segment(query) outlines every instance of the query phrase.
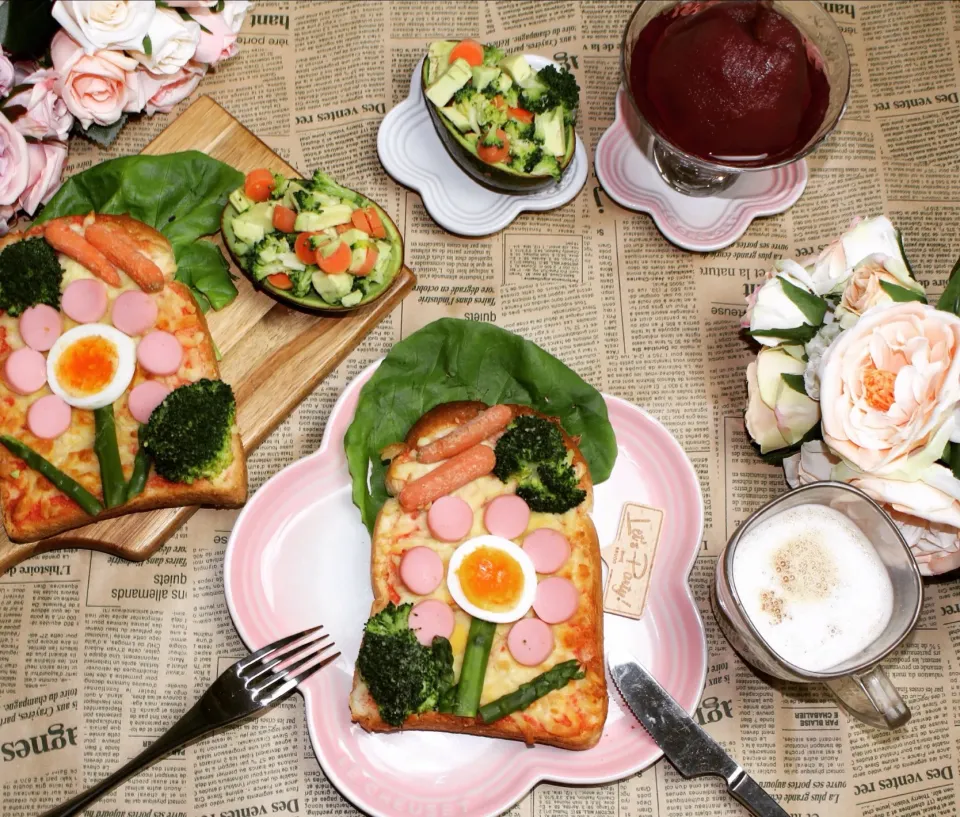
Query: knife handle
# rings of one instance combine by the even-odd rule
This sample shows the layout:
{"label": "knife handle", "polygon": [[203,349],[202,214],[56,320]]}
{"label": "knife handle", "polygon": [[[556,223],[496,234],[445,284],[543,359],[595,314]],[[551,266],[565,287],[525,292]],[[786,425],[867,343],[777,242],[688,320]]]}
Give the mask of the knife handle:
{"label": "knife handle", "polygon": [[749,774],[744,773],[729,783],[728,788],[730,795],[745,807],[749,812],[757,817],[791,817]]}

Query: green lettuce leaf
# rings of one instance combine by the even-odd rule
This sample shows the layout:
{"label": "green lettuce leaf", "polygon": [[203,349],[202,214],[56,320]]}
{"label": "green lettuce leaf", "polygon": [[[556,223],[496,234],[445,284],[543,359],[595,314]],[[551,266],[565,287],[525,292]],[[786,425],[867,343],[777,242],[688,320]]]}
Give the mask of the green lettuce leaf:
{"label": "green lettuce leaf", "polygon": [[207,242],[197,242],[201,237],[216,233],[220,227],[220,218],[230,192],[242,184],[244,174],[196,150],[159,156],[138,155],[109,160],[68,178],[37,219],[37,223],[68,215],[86,214],[91,211],[114,214],[127,214],[159,230],[171,242],[178,265],[177,279],[192,287],[202,306],[207,303],[218,309],[230,302],[236,294],[227,265],[218,247]]}
{"label": "green lettuce leaf", "polygon": [[580,439],[579,447],[588,463],[594,483],[601,483],[609,477],[617,454],[616,441],[602,395],[567,366],[530,341],[490,324],[444,317],[426,326],[393,347],[368,383],[362,389],[353,421],[345,434],[344,444],[353,484],[353,499],[370,531],[387,496],[384,484],[385,467],[378,454],[384,446],[403,440],[410,428],[425,412],[442,403],[459,400],[478,400],[487,404],[508,403],[526,404],[559,419],[567,433]]}

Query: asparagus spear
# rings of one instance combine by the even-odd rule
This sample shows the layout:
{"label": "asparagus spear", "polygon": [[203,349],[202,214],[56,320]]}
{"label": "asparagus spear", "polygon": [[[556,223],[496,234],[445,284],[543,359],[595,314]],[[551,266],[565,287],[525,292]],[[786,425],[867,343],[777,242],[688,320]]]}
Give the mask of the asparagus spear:
{"label": "asparagus spear", "polygon": [[524,710],[537,700],[552,691],[563,688],[571,680],[584,678],[584,674],[577,661],[572,659],[558,664],[511,692],[479,708],[479,716],[484,723],[490,723],[514,712]]}
{"label": "asparagus spear", "polygon": [[468,717],[476,716],[482,691],[485,673],[496,627],[494,623],[472,618],[457,688],[457,699],[453,710],[456,715]]}
{"label": "asparagus spear", "polygon": [[95,426],[94,449],[99,460],[101,481],[105,505],[109,508],[122,504],[126,497],[126,482],[123,475],[116,434],[113,406],[111,404],[94,410]]}
{"label": "asparagus spear", "polygon": [[[150,466],[150,459],[147,451],[141,444],[136,454],[132,473],[129,481],[126,486],[126,501],[130,501],[142,492],[145,486]],[[146,425],[141,424],[138,433],[138,440],[142,439]]]}
{"label": "asparagus spear", "polygon": [[55,487],[75,501],[87,513],[93,517],[105,509],[98,499],[77,482],[58,469],[51,463],[36,452],[18,440],[8,435],[1,435],[0,443],[16,456],[25,461],[27,465],[37,471],[52,483]]}

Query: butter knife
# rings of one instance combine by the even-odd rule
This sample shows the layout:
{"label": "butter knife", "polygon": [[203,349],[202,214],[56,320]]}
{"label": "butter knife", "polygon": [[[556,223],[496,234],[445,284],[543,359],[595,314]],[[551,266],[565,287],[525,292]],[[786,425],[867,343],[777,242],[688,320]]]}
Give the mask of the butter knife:
{"label": "butter knife", "polygon": [[680,774],[686,778],[714,775],[725,779],[729,794],[757,817],[790,817],[774,799],[700,727],[651,675],[624,649],[610,649],[607,658],[612,678],[630,709]]}

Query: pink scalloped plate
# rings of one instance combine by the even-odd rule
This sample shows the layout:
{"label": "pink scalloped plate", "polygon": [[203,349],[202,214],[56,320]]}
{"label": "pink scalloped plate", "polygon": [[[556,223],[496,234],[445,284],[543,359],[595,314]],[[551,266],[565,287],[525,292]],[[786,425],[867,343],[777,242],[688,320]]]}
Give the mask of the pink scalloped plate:
{"label": "pink scalloped plate", "polygon": [[[324,773],[348,800],[371,815],[497,815],[508,809],[540,781],[595,785],[624,778],[652,764],[663,754],[620,702],[611,682],[610,713],[599,745],[581,753],[482,737],[426,732],[370,734],[351,722],[348,701],[356,656],[372,599],[369,574],[370,538],[351,499],[351,484],[342,444],[362,387],[374,371],[375,363],[349,385],[333,409],[319,450],[275,474],[249,501],[232,530],[225,558],[224,581],[228,606],[240,636],[252,651],[286,634],[324,623],[343,655],[302,686],[311,741]],[[703,505],[695,471],[680,446],[663,426],[640,409],[616,397],[606,398],[618,445],[618,459],[610,479],[596,487],[594,517],[602,548],[614,540],[623,502],[635,501],[665,509],[663,533],[655,559],[645,614],[639,621],[608,615],[604,621],[606,643],[625,647],[634,654],[690,713],[697,706],[705,680],[707,655],[704,628],[687,581],[702,539]]]}
{"label": "pink scalloped plate", "polygon": [[808,172],[805,160],[769,170],[744,173],[726,190],[714,196],[700,198],[683,195],[669,187],[660,177],[647,151],[646,143],[649,139],[631,106],[622,86],[617,93],[615,120],[602,136],[595,151],[595,168],[598,179],[607,194],[623,207],[649,214],[664,237],[684,249],[701,252],[716,251],[733,243],[741,237],[754,218],[781,213],[788,209],[800,198],[807,184]]}

